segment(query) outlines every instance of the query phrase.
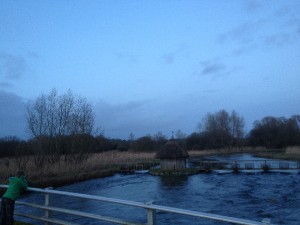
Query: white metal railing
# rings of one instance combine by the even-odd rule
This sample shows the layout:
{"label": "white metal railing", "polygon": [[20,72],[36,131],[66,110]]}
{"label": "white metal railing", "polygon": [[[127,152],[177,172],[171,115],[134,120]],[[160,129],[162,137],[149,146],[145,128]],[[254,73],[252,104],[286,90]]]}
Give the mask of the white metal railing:
{"label": "white metal railing", "polygon": [[[147,221],[146,225],[156,225],[156,212],[159,211],[184,215],[186,215],[198,218],[207,219],[223,222],[229,222],[234,224],[249,225],[272,225],[269,219],[265,219],[261,222],[248,220],[225,216],[182,209],[152,204],[151,202],[146,203],[142,203],[138,202],[105,197],[69,192],[54,190],[50,188],[45,189],[35,188],[27,188],[28,191],[36,192],[45,194],[45,201],[44,205],[42,205],[26,202],[16,201],[16,204],[22,205],[35,208],[44,210],[45,212],[44,216],[29,215],[25,213],[15,212],[15,216],[16,215],[42,221],[44,221],[46,225],[50,223],[66,225],[75,225],[75,223],[59,220],[51,217],[49,212],[57,212],[89,218],[110,222],[118,224],[135,225],[142,225],[142,223],[125,221],[121,219],[110,217],[89,213],[68,209],[50,206],[49,195],[53,194],[80,198],[105,202],[113,203],[147,209]],[[9,185],[0,185],[0,188],[7,188]]]}

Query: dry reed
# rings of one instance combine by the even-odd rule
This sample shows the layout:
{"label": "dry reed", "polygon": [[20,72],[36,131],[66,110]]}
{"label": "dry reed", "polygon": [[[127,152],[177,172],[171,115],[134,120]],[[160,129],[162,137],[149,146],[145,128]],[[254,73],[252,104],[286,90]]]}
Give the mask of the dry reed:
{"label": "dry reed", "polygon": [[300,155],[300,146],[293,146],[291,147],[287,147],[285,151],[285,154],[298,155]]}
{"label": "dry reed", "polygon": [[94,177],[101,176],[101,171],[105,174],[110,170],[116,170],[119,166],[133,164],[141,162],[149,162],[153,161],[155,153],[145,153],[129,152],[109,151],[107,152],[79,155],[78,157],[67,159],[65,155],[59,157],[55,160],[50,160],[51,156],[42,158],[45,160],[38,164],[34,162],[37,161],[35,157],[31,156],[4,158],[0,159],[0,183],[4,183],[7,177],[14,175],[20,169],[25,172],[29,180],[37,184],[46,182],[46,180],[51,180],[60,178],[68,180],[72,183],[72,180],[82,180],[89,177]]}
{"label": "dry reed", "polygon": [[198,157],[211,155],[222,154],[241,153],[252,153],[270,151],[264,147],[260,147],[252,148],[248,147],[244,147],[242,148],[229,148],[219,149],[201,150],[192,150],[188,151],[190,157]]}
{"label": "dry reed", "polygon": [[[51,156],[44,158],[44,162],[37,164],[38,160],[33,156],[26,156],[6,158],[0,158],[0,183],[4,183],[8,177],[15,174],[18,170],[22,169],[27,175],[29,181],[38,184],[35,186],[56,186],[88,179],[110,175],[114,173],[119,168],[124,165],[132,165],[140,163],[146,163],[153,162],[155,157],[155,153],[139,152],[128,151],[124,152],[116,151],[108,151],[106,152],[80,155],[68,155],[70,156],[62,155],[51,160]],[[210,155],[236,153],[247,153],[245,152],[253,153],[264,152],[268,153],[270,150],[261,147],[259,148],[234,148],[224,149],[202,150],[193,150],[189,151],[190,157],[205,156]],[[291,147],[287,148],[285,153],[291,155],[300,155],[300,146],[296,147]]]}

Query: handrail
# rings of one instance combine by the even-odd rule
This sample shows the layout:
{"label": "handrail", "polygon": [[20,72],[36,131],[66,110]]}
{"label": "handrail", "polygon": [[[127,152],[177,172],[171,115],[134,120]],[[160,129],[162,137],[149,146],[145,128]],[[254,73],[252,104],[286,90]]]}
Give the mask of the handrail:
{"label": "handrail", "polygon": [[[249,225],[271,225],[270,221],[269,219],[265,219],[261,222],[225,216],[218,215],[209,213],[205,213],[197,211],[187,210],[173,207],[163,206],[150,203],[143,203],[132,201],[91,195],[71,192],[61,191],[50,189],[46,189],[34,188],[30,187],[26,190],[34,192],[43,193],[47,195],[52,194],[81,198],[100,201],[105,202],[113,203],[147,209],[148,215],[147,225],[156,225],[156,216],[155,218],[156,211],[161,211],[178,214],[191,216],[199,218],[207,219],[224,222],[229,222],[234,224]],[[31,207],[38,208],[42,209],[46,211],[55,211],[69,214],[78,215],[84,217],[92,218],[116,223],[125,224],[142,224],[140,223],[135,223],[121,220],[121,219],[107,217],[94,214],[88,213],[67,209],[54,207],[46,205],[41,205],[25,202],[18,201],[15,203]],[[45,218],[46,217],[40,218],[33,216],[19,213],[19,215],[24,217],[28,217],[45,221],[51,221],[51,219],[54,224],[55,219]],[[65,221],[58,221],[57,224],[71,224]],[[0,188],[7,188],[9,185],[0,185]]]}

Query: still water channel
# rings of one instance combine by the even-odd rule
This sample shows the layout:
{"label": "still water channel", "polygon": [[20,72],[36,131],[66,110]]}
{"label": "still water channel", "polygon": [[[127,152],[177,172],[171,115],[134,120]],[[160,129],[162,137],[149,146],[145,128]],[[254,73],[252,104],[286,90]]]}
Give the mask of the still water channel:
{"label": "still water channel", "polygon": [[[185,209],[246,219],[260,221],[264,218],[269,218],[273,224],[300,225],[300,173],[296,171],[287,172],[287,171],[244,173],[227,173],[220,171],[208,173],[202,173],[190,176],[163,177],[157,176],[152,176],[147,173],[126,175],[118,174],[111,177],[91,180],[58,188],[58,190],[74,192],[121,199],[142,202],[154,201],[156,205],[170,206]],[[52,196],[51,201],[51,205],[69,208],[102,215],[118,217],[130,221],[146,222],[146,210],[99,202],[74,198],[56,196]],[[185,224],[192,225],[197,224],[206,225],[229,224],[173,214],[157,212],[157,224],[167,225],[172,224]],[[89,219],[79,218],[79,217],[54,214],[54,216],[65,219],[69,219],[73,222],[79,224],[112,224]],[[253,156],[246,154],[240,155],[224,156],[210,157],[210,159],[226,160],[233,159],[245,159],[249,160]],[[45,196],[37,194],[30,194],[23,197],[22,201],[38,202],[42,204]],[[16,210],[29,210],[18,205]],[[34,224],[38,224],[35,220]]]}

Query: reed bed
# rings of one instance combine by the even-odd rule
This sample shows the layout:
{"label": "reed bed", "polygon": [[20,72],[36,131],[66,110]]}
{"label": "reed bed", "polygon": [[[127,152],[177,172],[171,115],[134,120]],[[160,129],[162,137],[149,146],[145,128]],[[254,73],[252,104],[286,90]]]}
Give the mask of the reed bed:
{"label": "reed bed", "polygon": [[252,148],[248,147],[245,147],[241,148],[229,148],[219,149],[201,150],[192,150],[188,151],[190,157],[198,157],[212,155],[223,154],[242,153],[251,153],[266,152],[271,151],[264,147],[260,147]]}
{"label": "reed bed", "polygon": [[14,175],[19,170],[23,170],[26,174],[29,181],[35,186],[56,186],[61,184],[65,184],[87,179],[92,178],[105,176],[113,174],[120,166],[144,162],[152,162],[154,159],[155,153],[142,153],[127,151],[128,152],[112,151],[107,152],[69,156],[67,155],[63,155],[54,157],[52,156],[40,156],[40,159],[35,156],[26,156],[6,158],[0,159],[0,182],[4,183],[8,177]]}
{"label": "reed bed", "polygon": [[299,155],[300,157],[300,146],[294,146],[290,147],[287,147],[285,151],[286,154],[297,155]]}
{"label": "reed bed", "polygon": [[[155,156],[156,152],[141,152],[127,151],[123,152],[114,150],[100,153],[96,153],[77,155],[44,156],[23,156],[0,159],[0,183],[5,183],[8,177],[14,175],[18,170],[22,170],[26,173],[31,186],[40,187],[59,186],[84,180],[112,175],[120,168],[125,165],[127,166],[134,165],[141,163],[151,163],[155,161]],[[220,154],[243,153],[255,153],[263,157],[280,158],[291,158],[300,160],[300,146],[296,147],[288,147],[285,151],[275,152],[272,150],[260,147],[258,148],[234,148],[224,149],[202,150],[194,150],[188,151],[190,157],[197,157]]]}

